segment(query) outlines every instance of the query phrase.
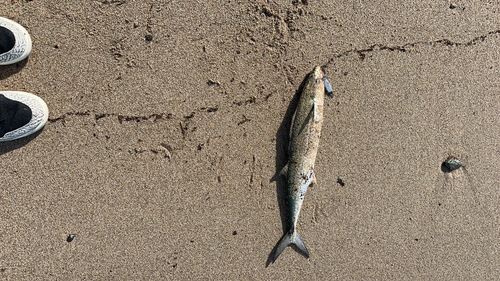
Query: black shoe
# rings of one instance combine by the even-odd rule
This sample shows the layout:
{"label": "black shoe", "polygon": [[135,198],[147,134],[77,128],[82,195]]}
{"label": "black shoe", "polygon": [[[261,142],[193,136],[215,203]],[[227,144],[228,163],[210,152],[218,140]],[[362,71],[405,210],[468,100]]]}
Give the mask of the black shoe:
{"label": "black shoe", "polygon": [[30,53],[32,48],[32,43],[31,38],[26,29],[17,23],[8,19],[0,17],[0,65],[6,65],[15,63],[25,59]]}
{"label": "black shoe", "polygon": [[48,119],[48,109],[46,103],[40,98],[30,93],[14,91],[0,91],[0,142],[10,141],[24,137],[34,133],[41,129],[46,123]]}

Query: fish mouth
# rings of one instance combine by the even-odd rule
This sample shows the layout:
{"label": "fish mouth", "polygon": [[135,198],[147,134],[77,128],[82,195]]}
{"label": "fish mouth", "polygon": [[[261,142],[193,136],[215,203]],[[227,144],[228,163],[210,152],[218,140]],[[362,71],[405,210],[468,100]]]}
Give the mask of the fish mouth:
{"label": "fish mouth", "polygon": [[325,77],[325,73],[323,68],[320,66],[316,66],[313,72],[314,73],[314,77],[318,79],[323,79]]}

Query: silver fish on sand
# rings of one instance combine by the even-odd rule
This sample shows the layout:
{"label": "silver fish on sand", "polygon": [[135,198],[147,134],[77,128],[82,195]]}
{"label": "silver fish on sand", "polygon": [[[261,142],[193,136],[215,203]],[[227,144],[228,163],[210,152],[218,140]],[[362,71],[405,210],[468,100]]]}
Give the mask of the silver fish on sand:
{"label": "silver fish on sand", "polygon": [[297,222],[306,191],[311,184],[316,182],[314,171],[314,165],[318,149],[323,119],[323,113],[325,88],[328,84],[328,91],[331,91],[331,87],[327,81],[324,73],[320,66],[316,66],[314,70],[308,77],[300,97],[297,108],[294,115],[290,133],[289,158],[287,166],[283,169],[282,174],[287,174],[289,230],[284,234],[279,243],[271,262],[274,262],[283,251],[284,249],[293,244],[307,258],[309,258],[309,253],[303,241],[296,230]]}

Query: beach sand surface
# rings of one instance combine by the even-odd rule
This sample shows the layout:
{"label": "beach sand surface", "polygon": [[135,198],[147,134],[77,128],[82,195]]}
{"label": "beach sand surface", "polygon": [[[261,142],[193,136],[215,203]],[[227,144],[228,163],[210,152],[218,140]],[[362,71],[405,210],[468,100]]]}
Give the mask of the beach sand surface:
{"label": "beach sand surface", "polygon": [[[34,49],[26,61],[0,68],[0,89],[32,92],[45,100],[51,113],[45,129],[34,136],[0,145],[0,280],[439,280],[494,280],[500,276],[499,240],[500,164],[500,4],[486,1],[282,1],[186,1],[102,0],[96,1],[0,0],[0,15],[22,24],[31,34]],[[287,162],[288,130],[301,83],[317,64],[324,67],[334,92],[325,99],[324,125],[315,168],[317,183],[308,189],[297,228],[311,254],[308,260],[289,247],[274,263],[266,266],[269,256],[286,228],[285,181],[270,181]],[[457,157],[465,166],[450,173],[441,164],[450,156]]]}

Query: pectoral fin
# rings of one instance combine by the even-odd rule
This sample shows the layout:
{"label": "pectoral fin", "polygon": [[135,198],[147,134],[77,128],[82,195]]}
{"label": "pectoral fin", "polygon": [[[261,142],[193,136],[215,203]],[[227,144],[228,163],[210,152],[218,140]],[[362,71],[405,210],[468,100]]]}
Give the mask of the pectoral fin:
{"label": "pectoral fin", "polygon": [[286,164],[282,169],[280,173],[280,176],[286,177],[288,172],[288,164]]}
{"label": "pectoral fin", "polygon": [[288,172],[288,164],[286,165],[281,169],[279,173],[277,171],[276,173],[270,180],[270,182],[274,182],[278,180],[280,176],[281,177],[286,177]]}

